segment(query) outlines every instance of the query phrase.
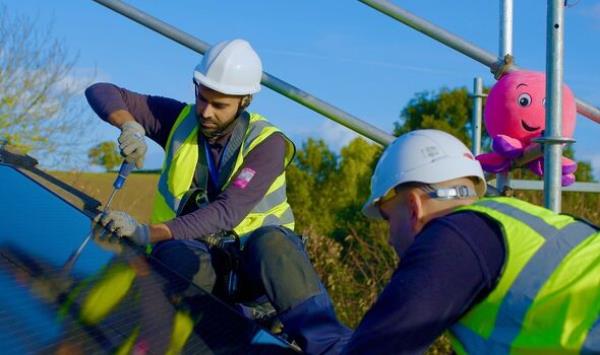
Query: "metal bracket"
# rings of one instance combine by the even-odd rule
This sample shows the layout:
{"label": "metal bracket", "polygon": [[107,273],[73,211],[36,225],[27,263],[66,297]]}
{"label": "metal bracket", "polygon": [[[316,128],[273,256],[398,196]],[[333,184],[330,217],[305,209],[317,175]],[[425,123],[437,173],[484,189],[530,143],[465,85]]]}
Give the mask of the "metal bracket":
{"label": "metal bracket", "polygon": [[468,94],[468,97],[471,98],[484,98],[488,96],[488,94],[483,93],[479,95],[477,94]]}
{"label": "metal bracket", "polygon": [[11,147],[6,140],[0,140],[0,163],[13,165],[18,167],[27,168],[31,168],[35,167],[39,163],[36,159],[28,155],[18,151]]}

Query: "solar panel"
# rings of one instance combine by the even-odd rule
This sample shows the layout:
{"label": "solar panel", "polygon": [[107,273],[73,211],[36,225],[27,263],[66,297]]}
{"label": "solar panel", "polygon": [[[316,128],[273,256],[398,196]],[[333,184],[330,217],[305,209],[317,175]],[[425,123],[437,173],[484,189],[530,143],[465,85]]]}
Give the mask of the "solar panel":
{"label": "solar panel", "polygon": [[[63,268],[69,257],[80,246],[90,231],[91,221],[97,201],[32,167],[25,169],[2,162],[0,155],[0,302],[0,342],[3,354],[44,353],[167,353],[219,354],[296,353],[287,343],[261,328],[254,322],[208,293],[198,288],[193,296],[187,297],[170,293],[166,290],[163,266],[144,253],[141,249],[124,243],[101,245],[95,242],[88,243],[71,268]],[[115,245],[122,250],[115,252]]]}

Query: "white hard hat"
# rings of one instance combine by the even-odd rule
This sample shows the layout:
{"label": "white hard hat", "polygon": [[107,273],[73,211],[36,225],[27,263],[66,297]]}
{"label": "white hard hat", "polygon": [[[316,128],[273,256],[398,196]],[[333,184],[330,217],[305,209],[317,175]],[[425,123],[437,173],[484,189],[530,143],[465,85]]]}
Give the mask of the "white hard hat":
{"label": "white hard hat", "polygon": [[382,218],[376,205],[378,201],[399,184],[410,182],[417,182],[431,184],[442,182],[462,177],[477,177],[476,191],[479,196],[483,196],[486,189],[486,183],[481,166],[469,150],[460,140],[449,134],[438,130],[427,129],[412,131],[397,138],[387,147],[378,162],[371,180],[371,194],[362,211],[367,217]]}
{"label": "white hard hat", "polygon": [[194,80],[199,84],[221,93],[231,95],[250,95],[259,92],[261,88],[262,66],[261,60],[247,41],[240,39],[221,42],[213,46],[207,51],[202,60],[196,67],[194,71]]}

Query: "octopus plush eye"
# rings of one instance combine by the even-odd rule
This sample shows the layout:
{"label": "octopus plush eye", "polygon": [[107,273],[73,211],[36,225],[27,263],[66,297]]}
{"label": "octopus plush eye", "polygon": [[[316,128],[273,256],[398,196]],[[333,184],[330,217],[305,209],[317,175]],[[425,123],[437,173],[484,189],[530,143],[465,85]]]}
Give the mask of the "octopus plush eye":
{"label": "octopus plush eye", "polygon": [[518,100],[518,104],[523,107],[526,107],[530,105],[532,101],[532,99],[530,95],[526,93],[522,93],[524,94],[519,95]]}

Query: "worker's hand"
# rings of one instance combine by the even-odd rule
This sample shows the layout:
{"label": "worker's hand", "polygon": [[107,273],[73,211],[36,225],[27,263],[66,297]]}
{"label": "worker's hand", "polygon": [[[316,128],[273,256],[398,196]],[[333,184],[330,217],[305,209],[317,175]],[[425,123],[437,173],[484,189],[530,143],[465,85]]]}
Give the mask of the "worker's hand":
{"label": "worker's hand", "polygon": [[125,212],[117,211],[108,211],[98,214],[94,219],[95,222],[100,224],[107,230],[122,238],[128,238],[138,245],[145,245],[150,243],[150,230],[148,225],[138,223],[135,219]]}
{"label": "worker's hand", "polygon": [[145,134],[145,130],[140,124],[135,121],[126,121],[121,127],[121,133],[118,139],[120,152],[127,162],[131,163],[135,162],[137,169],[142,168],[145,154],[147,150],[147,146],[144,138]]}
{"label": "worker's hand", "polygon": [[123,248],[118,237],[112,235],[112,234],[99,224],[94,221],[92,226],[93,230],[93,241],[103,250],[118,254],[122,254]]}

